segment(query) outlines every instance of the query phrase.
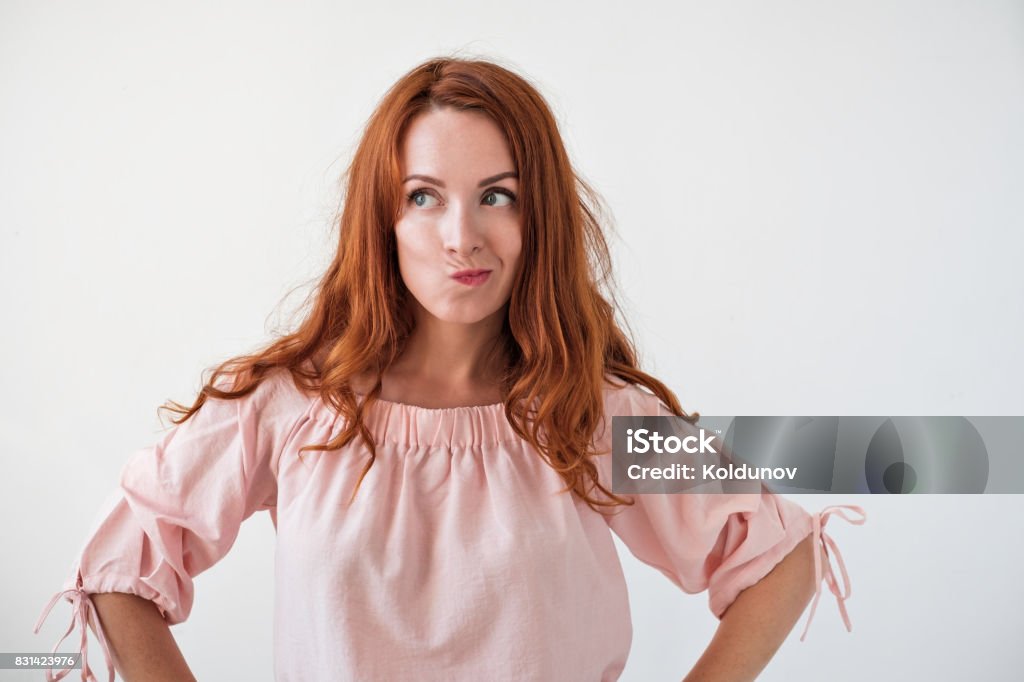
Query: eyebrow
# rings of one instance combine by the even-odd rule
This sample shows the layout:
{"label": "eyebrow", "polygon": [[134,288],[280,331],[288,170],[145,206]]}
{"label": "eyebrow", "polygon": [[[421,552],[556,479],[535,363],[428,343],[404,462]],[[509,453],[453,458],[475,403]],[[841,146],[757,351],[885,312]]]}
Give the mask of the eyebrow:
{"label": "eyebrow", "polygon": [[[479,182],[478,186],[480,188],[506,178],[514,178],[518,179],[518,175],[512,171],[507,171],[484,179]],[[446,186],[444,182],[436,178],[427,175],[417,174],[411,174],[403,180],[403,184],[415,179],[419,179],[439,186],[445,188]]]}

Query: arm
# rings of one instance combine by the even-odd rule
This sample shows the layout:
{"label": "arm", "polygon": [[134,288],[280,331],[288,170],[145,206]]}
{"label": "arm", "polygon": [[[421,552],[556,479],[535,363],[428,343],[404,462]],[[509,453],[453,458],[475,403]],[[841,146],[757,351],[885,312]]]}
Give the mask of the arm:
{"label": "arm", "polygon": [[[835,541],[824,531],[827,522],[833,514],[856,526],[866,522],[865,510],[855,505],[833,505],[813,514],[762,485],[760,494],[678,493],[634,495],[634,504],[604,516],[609,526],[639,560],[657,569],[689,595],[707,591],[710,611],[722,621],[711,643],[685,681],[752,680],[774,655],[807,603],[807,594],[815,593],[801,642],[805,638],[824,584],[835,597],[848,632],[853,629],[844,604],[850,593],[849,578]],[[638,390],[619,390],[606,405],[606,414],[671,416],[671,411],[659,399]],[[606,486],[614,479],[611,462],[611,429],[607,426],[596,443],[605,456],[594,457]],[[679,419],[679,430],[699,437],[698,427]],[[833,573],[828,557],[835,555],[842,581]]]}
{"label": "arm", "polygon": [[[111,592],[93,594],[92,600],[110,648],[116,670],[126,682],[145,681],[149,682],[195,682],[195,677],[191,672],[167,625],[153,602],[131,594]],[[91,628],[96,631],[95,625],[90,623]]]}
{"label": "arm", "polygon": [[[742,591],[725,613],[711,642],[683,682],[734,682],[754,680],[771,659],[799,618],[815,591],[814,575],[813,536],[809,535],[760,581]],[[819,545],[822,563],[829,561]]]}
{"label": "arm", "polygon": [[[87,669],[88,630],[91,626],[101,643],[109,680],[114,680],[115,665],[104,631],[107,620],[115,631],[110,634],[126,673],[135,674],[140,659],[163,672],[186,671],[179,679],[192,679],[167,627],[187,620],[194,602],[194,578],[224,557],[234,543],[242,522],[257,511],[276,506],[276,456],[297,412],[296,403],[281,393],[290,377],[284,369],[238,400],[209,399],[189,420],[177,424],[155,444],[135,451],[122,469],[119,488],[105,503],[68,579],[46,607],[34,627],[36,634],[61,597],[72,604],[72,624],[53,650],[78,627],[84,673]],[[144,601],[126,601],[125,594],[135,596]],[[103,604],[101,617],[96,602]]]}

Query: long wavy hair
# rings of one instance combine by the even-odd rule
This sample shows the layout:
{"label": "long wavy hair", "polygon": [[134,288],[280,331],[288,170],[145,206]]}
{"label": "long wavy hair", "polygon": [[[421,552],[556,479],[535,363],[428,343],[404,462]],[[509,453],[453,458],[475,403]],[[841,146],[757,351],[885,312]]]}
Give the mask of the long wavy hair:
{"label": "long wavy hair", "polygon": [[[523,265],[512,291],[499,343],[505,361],[501,384],[505,415],[511,425],[566,482],[566,487],[595,509],[634,503],[611,492],[600,483],[592,460],[595,432],[603,416],[603,386],[610,377],[649,388],[676,415],[696,423],[700,413],[685,414],[672,390],[639,368],[634,344],[615,319],[618,308],[604,225],[612,226],[600,196],[573,170],[551,109],[530,81],[491,60],[450,57],[431,58],[405,74],[387,91],[368,121],[348,168],[342,176],[343,199],[336,255],[307,300],[308,311],[294,332],[284,334],[257,352],[232,358],[216,366],[191,408],[171,401],[160,407],[182,414],[177,425],[199,410],[207,396],[232,400],[249,394],[272,369],[287,367],[297,387],[313,392],[345,418],[346,428],[328,443],[306,445],[299,450],[335,451],[361,435],[371,452],[349,502],[377,457],[375,444],[362,416],[381,393],[381,376],[401,354],[414,324],[409,292],[399,275],[394,227],[403,204],[399,157],[400,143],[412,118],[438,106],[483,112],[497,123],[507,140],[520,182],[519,203],[523,218]],[[376,377],[376,385],[359,401],[350,381],[366,372]],[[219,379],[226,376],[233,380],[218,387]],[[604,497],[593,497],[595,485]]]}

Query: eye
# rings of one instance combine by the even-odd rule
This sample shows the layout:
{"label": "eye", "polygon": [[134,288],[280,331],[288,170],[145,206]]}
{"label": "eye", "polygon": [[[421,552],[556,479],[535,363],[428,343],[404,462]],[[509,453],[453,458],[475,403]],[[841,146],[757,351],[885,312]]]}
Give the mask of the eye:
{"label": "eye", "polygon": [[[485,205],[493,207],[502,207],[509,206],[515,203],[516,199],[516,194],[506,188],[493,188],[485,193],[483,201]],[[411,202],[416,206],[422,208],[427,208],[432,207],[426,201],[420,200],[420,196],[428,199],[436,199],[431,191],[423,189],[417,189],[407,195],[407,200]],[[500,203],[502,196],[507,201]]]}
{"label": "eye", "polygon": [[430,198],[430,194],[421,189],[420,190],[416,190],[407,195],[408,200],[415,204],[418,207],[422,207],[425,205],[416,199],[420,196]]}
{"label": "eye", "polygon": [[487,205],[492,206],[508,206],[514,204],[516,200],[516,195],[509,190],[502,188],[495,188],[485,193],[485,202],[488,197],[498,197],[503,196],[508,199],[508,202],[504,204],[497,204],[488,202]]}

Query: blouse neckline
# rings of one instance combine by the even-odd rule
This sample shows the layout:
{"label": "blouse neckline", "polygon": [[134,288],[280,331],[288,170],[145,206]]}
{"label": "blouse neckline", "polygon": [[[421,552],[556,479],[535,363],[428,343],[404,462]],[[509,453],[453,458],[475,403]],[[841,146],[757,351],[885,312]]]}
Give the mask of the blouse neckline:
{"label": "blouse neckline", "polygon": [[[505,402],[500,402],[478,405],[432,408],[378,398],[375,398],[374,404],[385,406],[395,409],[400,409],[418,411],[429,413],[436,413],[458,411],[489,410],[493,410],[499,408],[504,408]],[[367,395],[357,392],[352,392],[359,398],[365,399]]]}
{"label": "blouse neckline", "polygon": [[[365,410],[363,420],[376,441],[414,448],[478,448],[518,442],[520,438],[507,419],[504,402],[484,405],[430,408],[376,398],[374,403]],[[318,396],[311,403],[312,415],[316,421],[329,424],[332,429],[337,427],[339,415]],[[365,398],[364,394],[354,392],[357,398]]]}

